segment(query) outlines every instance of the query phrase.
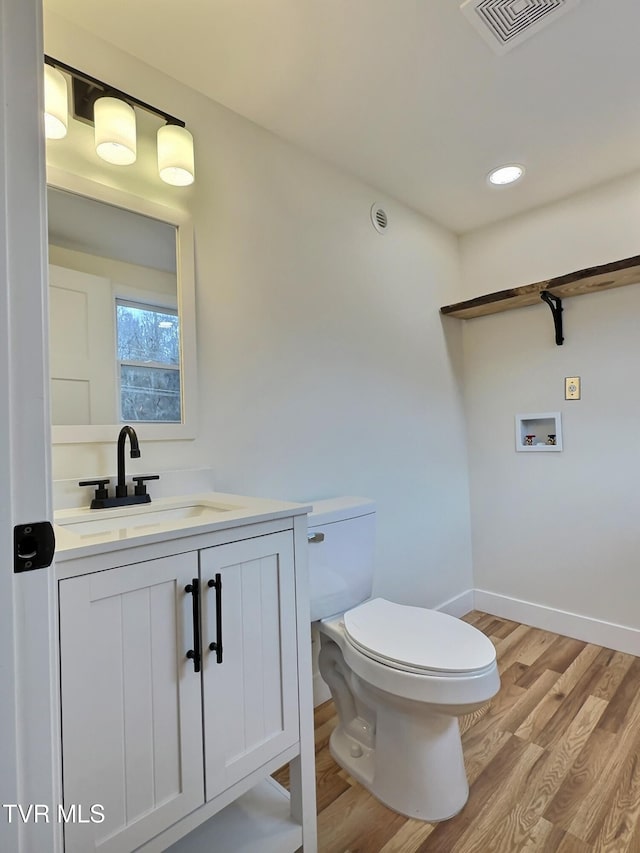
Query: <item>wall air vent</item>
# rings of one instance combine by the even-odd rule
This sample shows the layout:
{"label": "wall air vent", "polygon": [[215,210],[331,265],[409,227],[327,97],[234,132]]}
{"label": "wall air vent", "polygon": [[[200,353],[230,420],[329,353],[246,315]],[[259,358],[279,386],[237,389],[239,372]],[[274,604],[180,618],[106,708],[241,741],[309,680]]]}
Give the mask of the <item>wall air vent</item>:
{"label": "wall air vent", "polygon": [[371,206],[370,214],[372,223],[374,227],[378,232],[383,233],[385,232],[388,226],[388,218],[385,210],[380,207],[376,204]]}
{"label": "wall air vent", "polygon": [[548,24],[552,23],[562,14],[575,7],[581,0],[466,0],[459,7],[475,28],[495,51],[501,55],[526,40]]}

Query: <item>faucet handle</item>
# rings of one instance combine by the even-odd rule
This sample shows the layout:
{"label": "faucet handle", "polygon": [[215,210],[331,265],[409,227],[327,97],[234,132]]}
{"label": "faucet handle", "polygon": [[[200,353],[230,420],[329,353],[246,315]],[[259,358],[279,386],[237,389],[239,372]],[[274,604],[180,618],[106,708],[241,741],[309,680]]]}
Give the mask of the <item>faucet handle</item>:
{"label": "faucet handle", "polygon": [[154,480],[158,480],[160,479],[159,475],[146,475],[144,476],[133,476],[132,479],[136,484],[134,490],[134,494],[143,496],[147,494],[147,489],[145,485],[146,481]]}
{"label": "faucet handle", "polygon": [[107,488],[111,481],[108,478],[104,479],[89,481],[83,480],[78,483],[79,487],[96,486],[94,498],[96,500],[108,499],[108,488]]}

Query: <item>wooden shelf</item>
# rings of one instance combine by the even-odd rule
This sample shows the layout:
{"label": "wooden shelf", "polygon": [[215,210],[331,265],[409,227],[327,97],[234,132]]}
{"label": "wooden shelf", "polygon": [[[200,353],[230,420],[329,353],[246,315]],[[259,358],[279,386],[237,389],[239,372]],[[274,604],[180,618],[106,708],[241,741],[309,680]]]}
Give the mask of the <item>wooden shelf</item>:
{"label": "wooden shelf", "polygon": [[581,270],[557,277],[531,284],[492,293],[454,304],[441,307],[440,311],[444,315],[465,319],[486,315],[542,303],[540,294],[545,291],[560,299],[615,288],[640,282],[640,255],[626,259]]}

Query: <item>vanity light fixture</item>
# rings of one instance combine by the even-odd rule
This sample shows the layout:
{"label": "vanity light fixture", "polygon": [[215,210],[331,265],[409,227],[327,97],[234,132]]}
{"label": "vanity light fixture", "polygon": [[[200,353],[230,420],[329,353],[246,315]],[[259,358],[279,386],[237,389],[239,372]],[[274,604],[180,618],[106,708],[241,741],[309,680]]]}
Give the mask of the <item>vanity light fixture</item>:
{"label": "vanity light fixture", "polygon": [[512,183],[520,179],[524,173],[524,167],[518,164],[511,164],[499,167],[491,171],[488,176],[488,181],[493,185],[504,185]]}
{"label": "vanity light fixture", "polygon": [[159,128],[157,135],[157,149],[159,176],[167,183],[177,186],[187,186],[194,182],[194,158],[193,139],[191,133],[184,127],[173,124],[168,124]]}
{"label": "vanity light fixture", "polygon": [[[194,182],[194,161],[193,138],[181,120],[60,61],[45,55],[45,78],[46,132],[47,138],[61,138],[66,134],[67,110],[66,80],[63,72],[71,77],[73,112],[74,118],[94,125],[96,154],[111,164],[126,165],[134,163],[136,159],[136,122],[135,107],[158,116],[167,123],[158,129],[157,144],[158,170],[162,181],[175,186],[186,186]],[[53,91],[62,90],[64,83],[64,94],[54,101]],[[49,103],[58,103],[55,113],[53,106],[49,109]],[[54,114],[58,124],[47,117]],[[60,132],[59,123],[64,124],[64,133]]]}
{"label": "vanity light fixture", "polygon": [[45,65],[44,89],[45,111],[45,134],[47,139],[60,139],[65,137],[67,133],[68,114],[66,78],[59,70],[49,65]]}
{"label": "vanity light fixture", "polygon": [[136,120],[134,110],[126,101],[113,97],[99,97],[94,104],[94,120],[95,146],[97,155],[108,162],[117,165],[128,165],[134,163],[136,159]]}

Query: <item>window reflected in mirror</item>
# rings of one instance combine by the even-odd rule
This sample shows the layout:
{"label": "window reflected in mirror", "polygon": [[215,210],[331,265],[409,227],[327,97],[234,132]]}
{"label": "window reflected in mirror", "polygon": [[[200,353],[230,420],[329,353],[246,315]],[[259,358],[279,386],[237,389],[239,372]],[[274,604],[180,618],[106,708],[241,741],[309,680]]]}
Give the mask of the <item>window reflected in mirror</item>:
{"label": "window reflected in mirror", "polygon": [[120,412],[122,421],[177,423],[181,422],[180,368],[179,363],[179,321],[177,312],[151,304],[137,303],[116,299],[117,346]]}

